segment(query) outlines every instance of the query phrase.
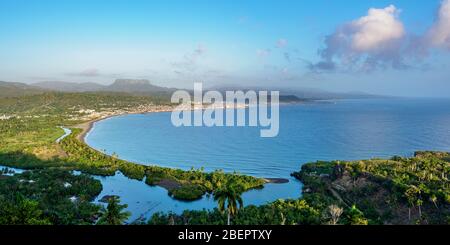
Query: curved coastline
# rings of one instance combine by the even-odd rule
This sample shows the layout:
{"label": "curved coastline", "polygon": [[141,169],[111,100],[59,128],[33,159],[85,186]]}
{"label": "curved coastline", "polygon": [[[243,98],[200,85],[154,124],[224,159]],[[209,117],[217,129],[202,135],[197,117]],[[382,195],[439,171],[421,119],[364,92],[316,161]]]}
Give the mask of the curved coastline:
{"label": "curved coastline", "polygon": [[[146,114],[154,113],[169,112],[173,111],[173,108],[169,109],[163,110],[152,110],[136,112],[126,112],[118,113],[97,118],[91,120],[74,126],[72,127],[81,129],[82,131],[77,137],[78,140],[90,148],[98,152],[100,152],[96,149],[92,147],[86,142],[86,138],[89,133],[94,128],[94,124],[101,121],[115,117],[127,115]],[[262,178],[266,184],[283,184],[288,183],[291,181],[289,179],[285,178],[273,178],[269,177],[271,178]],[[120,160],[124,160],[128,161],[129,160],[123,159]],[[106,154],[102,152],[101,152],[103,154]],[[158,166],[157,164],[154,165]]]}
{"label": "curved coastline", "polygon": [[153,110],[138,112],[125,112],[113,114],[102,117],[96,118],[80,124],[75,125],[74,128],[78,128],[82,130],[82,131],[77,137],[78,140],[85,144],[92,149],[97,150],[87,144],[86,139],[88,133],[92,130],[95,123],[98,122],[111,118],[119,116],[129,115],[136,114],[147,114],[152,113],[167,112],[171,112],[172,110],[173,109],[169,109],[165,110],[159,110],[151,111]]}

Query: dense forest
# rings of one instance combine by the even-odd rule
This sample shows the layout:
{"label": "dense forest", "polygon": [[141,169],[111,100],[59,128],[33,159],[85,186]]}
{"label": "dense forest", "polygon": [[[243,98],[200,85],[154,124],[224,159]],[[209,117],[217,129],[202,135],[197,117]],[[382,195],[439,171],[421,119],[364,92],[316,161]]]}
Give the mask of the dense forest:
{"label": "dense forest", "polygon": [[356,206],[363,211],[369,222],[375,224],[450,224],[450,154],[439,152],[416,152],[414,157],[406,158],[396,156],[388,160],[379,159],[349,162],[336,161],[332,162],[319,162],[302,166],[302,171],[293,174],[305,184],[304,196],[313,195],[328,196],[329,201],[344,207]]}
{"label": "dense forest", "polygon": [[[0,224],[25,224],[29,225],[42,224],[68,225],[77,224],[94,224],[98,215],[100,215],[101,207],[92,203],[96,196],[100,194],[102,187],[100,182],[87,175],[74,175],[69,172],[55,169],[48,169],[44,170],[26,171],[24,173],[18,174],[0,175]],[[9,172],[6,168],[3,173]]]}

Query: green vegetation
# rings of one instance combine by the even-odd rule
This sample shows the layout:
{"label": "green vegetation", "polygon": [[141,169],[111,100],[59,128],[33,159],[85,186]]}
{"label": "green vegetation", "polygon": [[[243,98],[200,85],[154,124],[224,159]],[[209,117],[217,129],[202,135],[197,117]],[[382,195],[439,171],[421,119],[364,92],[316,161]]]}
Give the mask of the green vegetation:
{"label": "green vegetation", "polygon": [[334,204],[343,207],[351,208],[346,218],[341,220],[345,223],[360,224],[450,224],[450,183],[449,179],[450,169],[450,154],[435,152],[417,152],[413,158],[394,157],[388,160],[377,159],[360,161],[346,162],[335,161],[331,162],[320,162],[303,165],[302,171],[292,174],[304,183],[304,198],[309,199],[319,196],[321,201],[325,206]]}
{"label": "green vegetation", "polygon": [[100,182],[87,175],[74,175],[69,172],[56,169],[26,171],[21,174],[17,174],[10,176],[0,175],[0,224],[21,224],[26,225],[47,224],[64,225],[87,224],[94,224],[96,217],[99,213],[100,207],[91,203],[97,195],[101,192],[102,188]]}
{"label": "green vegetation", "polygon": [[102,210],[102,214],[97,223],[99,225],[122,225],[128,219],[131,214],[130,212],[126,212],[122,210],[128,207],[126,206],[128,205],[120,205],[120,198],[116,196],[112,196],[114,197],[109,198],[107,208]]}
{"label": "green vegetation", "polygon": [[142,180],[146,177],[146,183],[150,185],[160,185],[169,190],[169,194],[177,199],[184,200],[194,200],[199,198],[207,192],[212,192],[223,184],[232,183],[240,188],[244,190],[260,187],[265,183],[262,179],[236,174],[226,174],[220,171],[216,171],[211,173],[205,173],[202,169],[186,171],[155,166],[147,166],[128,162],[96,151],[77,140],[77,134],[81,131],[78,129],[72,129],[74,133],[62,140],[61,145],[63,149],[68,155],[68,163],[75,163],[74,168],[81,171],[91,174],[102,175],[114,175],[116,171],[120,171],[126,176],[133,179]]}
{"label": "green vegetation", "polygon": [[200,185],[196,185],[186,184],[187,185],[182,185],[176,188],[173,188],[169,190],[169,195],[170,195],[179,200],[188,200],[186,201],[200,199],[205,193],[206,189]]}
{"label": "green vegetation", "polygon": [[[211,193],[218,188],[220,183],[234,183],[244,190],[262,187],[264,183],[262,179],[236,174],[226,174],[220,171],[205,173],[202,169],[186,171],[154,166],[146,166],[125,161],[92,149],[78,139],[83,131],[75,126],[92,119],[87,111],[98,113],[123,113],[136,110],[141,107],[152,108],[156,106],[167,106],[169,102],[166,96],[132,96],[128,94],[114,93],[46,93],[39,95],[26,96],[18,98],[0,98],[0,115],[8,115],[12,117],[5,120],[0,120],[0,134],[4,137],[0,138],[0,164],[7,166],[28,169],[39,169],[51,167],[57,167],[72,170],[78,170],[88,174],[110,176],[120,171],[129,178],[146,181],[148,185],[160,185],[168,190],[170,195],[177,199],[186,200],[194,200],[199,198],[207,192]],[[65,132],[58,126],[62,125],[71,126],[72,134],[62,140],[59,144],[55,142]]]}
{"label": "green vegetation", "polygon": [[231,225],[231,217],[237,215],[238,211],[244,206],[242,198],[241,199],[242,190],[241,190],[233,185],[229,185],[221,188],[214,193],[214,200],[217,201],[218,205],[218,210],[223,214],[225,211],[227,214],[227,225]]}
{"label": "green vegetation", "polygon": [[0,81],[0,98],[5,97],[12,97],[23,96],[27,95],[40,94],[44,92],[42,89],[24,84],[22,83],[18,83],[6,82]]}
{"label": "green vegetation", "polygon": [[[388,160],[377,159],[351,162],[336,161],[311,163],[303,165],[301,171],[292,174],[304,183],[303,196],[297,200],[279,200],[269,204],[260,206],[248,206],[239,210],[233,217],[233,224],[240,225],[263,225],[326,224],[337,225],[408,224],[450,224],[450,184],[449,180],[450,166],[450,154],[435,152],[417,152],[415,157],[410,158],[394,157]],[[225,210],[222,199],[217,198],[219,202],[219,209],[198,211],[185,211],[180,215],[169,213],[155,213],[147,224],[227,224],[227,214],[221,211]],[[234,195],[227,200],[240,200]]]}
{"label": "green vegetation", "polygon": [[[29,95],[18,98],[0,98],[0,165],[32,170],[10,176],[11,171],[6,169],[0,170],[0,224],[95,224],[100,216],[99,224],[123,224],[127,214],[122,211],[125,206],[118,204],[119,200],[113,200],[103,212],[100,206],[90,203],[102,190],[101,183],[88,175],[112,176],[119,171],[129,178],[144,181],[149,185],[163,186],[174,198],[184,200],[196,200],[206,193],[213,194],[219,205],[216,210],[186,211],[179,215],[168,213],[157,213],[148,220],[147,224],[228,224],[248,224],[263,225],[322,224],[364,225],[379,224],[450,224],[450,153],[418,152],[411,158],[394,157],[388,160],[377,159],[347,162],[336,161],[305,164],[300,171],[292,174],[304,183],[303,196],[296,200],[280,200],[264,205],[242,207],[241,193],[253,188],[262,188],[264,180],[235,173],[227,174],[221,171],[206,173],[202,169],[186,171],[155,166],[146,166],[125,161],[92,149],[78,139],[82,131],[78,126],[96,117],[133,111],[143,106],[168,105],[167,97],[132,96],[118,93],[60,93],[46,92],[41,94]],[[73,133],[58,143],[54,142],[63,134],[62,125],[71,128]],[[84,174],[77,176],[71,175],[71,170],[79,170]]]}
{"label": "green vegetation", "polygon": [[[25,155],[30,155],[41,160],[48,160],[54,158],[63,158],[65,154],[55,140],[65,133],[59,126],[75,125],[91,120],[89,112],[101,113],[108,112],[115,113],[125,112],[144,105],[164,105],[170,103],[166,98],[137,96],[131,96],[126,94],[114,93],[57,93],[49,92],[43,94],[19,97],[5,98],[0,98],[0,139],[0,155],[10,155],[16,154]],[[25,166],[31,168],[33,164],[27,161],[15,162],[20,167]],[[0,161],[4,160],[0,156]]]}
{"label": "green vegetation", "polygon": [[[306,225],[311,225],[320,224],[320,211],[311,206],[304,200],[279,200],[269,204],[260,206],[247,206],[239,210],[233,218],[233,225],[291,225],[295,224]],[[228,213],[219,211],[217,208],[213,210],[204,210],[198,211],[186,210],[180,215],[169,213],[157,213],[152,216],[148,222],[148,224],[156,225],[172,224],[181,225],[226,225],[228,221]]]}

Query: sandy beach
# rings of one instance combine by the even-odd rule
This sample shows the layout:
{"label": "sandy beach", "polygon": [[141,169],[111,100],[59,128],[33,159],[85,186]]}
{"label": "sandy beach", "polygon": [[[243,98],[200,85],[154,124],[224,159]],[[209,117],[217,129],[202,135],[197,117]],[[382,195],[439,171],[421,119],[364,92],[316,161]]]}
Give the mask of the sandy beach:
{"label": "sandy beach", "polygon": [[86,144],[85,139],[85,138],[90,131],[93,127],[95,123],[110,118],[118,116],[134,114],[142,114],[153,113],[164,112],[168,112],[172,111],[175,107],[168,107],[170,106],[162,108],[161,107],[153,108],[148,108],[147,110],[129,111],[124,111],[108,113],[107,115],[98,117],[80,124],[71,127],[81,129],[82,131],[77,137],[77,139]]}
{"label": "sandy beach", "polygon": [[[85,144],[85,138],[96,122],[104,120],[113,117],[125,115],[136,114],[143,114],[163,112],[170,112],[178,108],[175,106],[168,106],[148,105],[146,106],[142,106],[141,108],[137,108],[129,111],[124,111],[122,110],[118,111],[97,113],[101,115],[97,117],[80,124],[71,127],[82,129],[82,132],[76,138]],[[225,104],[219,107],[213,107],[207,104],[200,105],[193,105],[190,110],[194,110],[217,109],[225,109],[232,108],[241,109],[249,107],[247,104],[239,104],[230,106],[230,105]]]}

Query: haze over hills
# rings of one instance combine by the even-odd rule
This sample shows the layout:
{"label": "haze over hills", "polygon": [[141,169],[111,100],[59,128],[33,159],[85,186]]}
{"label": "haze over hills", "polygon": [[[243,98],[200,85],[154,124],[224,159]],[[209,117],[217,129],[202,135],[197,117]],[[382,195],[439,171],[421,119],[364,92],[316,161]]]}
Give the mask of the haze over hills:
{"label": "haze over hills", "polygon": [[[35,94],[51,91],[64,92],[116,92],[127,93],[135,95],[156,95],[169,96],[177,89],[158,86],[151,84],[150,81],[143,79],[118,79],[110,85],[104,85],[92,82],[80,83],[76,83],[60,81],[51,81],[39,82],[28,85],[23,83],[4,82],[0,82],[0,97],[12,97]],[[283,88],[279,88],[232,86],[226,86],[218,87],[218,86],[203,90],[216,90],[222,92],[240,90],[244,91],[253,90],[257,91],[264,90],[273,90],[280,91],[280,101],[294,101],[320,99],[361,99],[383,97],[383,96],[368,94],[361,92],[355,92],[339,93],[316,89],[306,88],[295,88],[291,89]]]}
{"label": "haze over hills", "polygon": [[48,90],[64,92],[78,92],[97,91],[102,90],[105,86],[103,85],[91,82],[81,83],[76,83],[60,81],[45,81],[41,82],[33,83],[32,86],[33,86]]}
{"label": "haze over hills", "polygon": [[152,85],[148,80],[142,79],[117,79],[114,83],[110,85],[105,87],[103,90],[108,91],[118,92],[137,93],[149,93],[168,92],[172,92],[176,90],[175,88],[169,88]]}
{"label": "haze over hills", "polygon": [[227,91],[239,90],[246,91],[250,90],[259,91],[265,90],[268,91],[280,91],[280,98],[285,97],[294,96],[300,99],[308,100],[312,100],[343,99],[360,99],[377,98],[386,97],[388,96],[376,95],[370,94],[362,92],[332,92],[319,89],[309,88],[290,88],[262,87],[255,87],[233,86],[217,86],[209,88],[212,90],[217,90],[222,92]]}
{"label": "haze over hills", "polygon": [[123,79],[118,79],[110,85],[103,85],[91,82],[83,83],[76,83],[60,81],[51,81],[39,82],[30,84],[10,82],[0,82],[0,97],[15,97],[36,94],[53,91],[58,92],[114,92],[127,93],[135,95],[160,95],[164,96],[170,94],[177,89],[171,88],[167,88],[153,85],[147,80]]}
{"label": "haze over hills", "polygon": [[15,97],[43,93],[44,91],[43,89],[25,84],[21,83],[6,82],[0,81],[0,97]]}
{"label": "haze over hills", "polygon": [[103,85],[96,83],[91,82],[85,83],[76,83],[57,81],[51,81],[34,83],[31,85],[48,90],[63,92],[96,92],[100,91],[111,92],[120,92],[137,94],[154,93],[164,93],[174,91],[174,89],[152,85],[149,80],[141,79],[116,79],[115,82],[109,85]]}

